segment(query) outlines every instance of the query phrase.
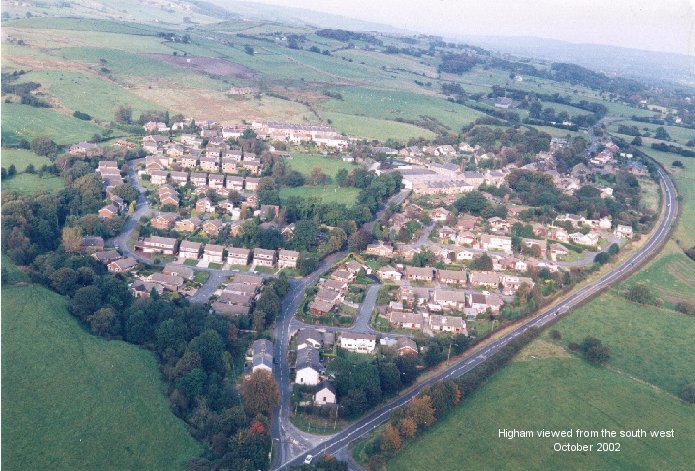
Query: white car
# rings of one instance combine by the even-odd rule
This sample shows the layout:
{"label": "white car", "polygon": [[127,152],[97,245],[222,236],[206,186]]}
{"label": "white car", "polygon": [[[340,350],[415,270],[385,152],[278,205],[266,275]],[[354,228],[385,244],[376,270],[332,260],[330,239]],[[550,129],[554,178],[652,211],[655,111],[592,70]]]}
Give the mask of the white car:
{"label": "white car", "polygon": [[307,455],[304,461],[304,464],[311,464],[312,458],[313,460],[313,455],[309,454],[310,455]]}

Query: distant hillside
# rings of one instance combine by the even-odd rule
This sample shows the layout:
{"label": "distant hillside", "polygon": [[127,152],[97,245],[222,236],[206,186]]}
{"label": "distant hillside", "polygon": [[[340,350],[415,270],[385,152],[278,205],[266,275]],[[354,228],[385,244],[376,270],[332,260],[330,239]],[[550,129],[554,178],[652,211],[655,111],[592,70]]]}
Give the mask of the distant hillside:
{"label": "distant hillside", "polygon": [[570,62],[609,74],[618,74],[653,83],[664,80],[683,86],[695,88],[695,57],[685,55],[647,51],[609,46],[586,44],[575,44],[557,40],[523,37],[484,37],[477,36],[459,38],[487,48],[516,55],[557,62]]}

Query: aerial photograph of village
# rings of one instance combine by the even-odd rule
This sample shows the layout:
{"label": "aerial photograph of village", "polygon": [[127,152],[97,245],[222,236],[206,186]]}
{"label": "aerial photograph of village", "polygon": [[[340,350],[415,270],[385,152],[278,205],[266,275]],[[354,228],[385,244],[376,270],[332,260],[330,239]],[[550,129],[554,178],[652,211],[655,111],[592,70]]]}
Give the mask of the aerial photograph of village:
{"label": "aerial photograph of village", "polygon": [[257,471],[605,470],[686,471],[695,469],[695,4],[687,0],[486,0],[287,0],[0,0],[1,104],[1,467],[9,471]]}

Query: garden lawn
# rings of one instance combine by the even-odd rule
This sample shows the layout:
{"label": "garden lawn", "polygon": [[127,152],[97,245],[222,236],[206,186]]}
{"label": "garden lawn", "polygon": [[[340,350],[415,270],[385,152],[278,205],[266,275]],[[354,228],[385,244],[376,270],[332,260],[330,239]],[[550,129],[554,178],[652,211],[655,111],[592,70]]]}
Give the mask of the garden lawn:
{"label": "garden lawn", "polygon": [[2,402],[3,422],[2,445],[2,468],[10,470],[142,469],[155,470],[184,470],[186,461],[200,453],[200,447],[188,433],[184,423],[173,415],[164,392],[156,361],[150,352],[120,341],[106,341],[85,331],[67,311],[64,298],[38,285],[2,288]]}
{"label": "garden lawn", "polygon": [[284,200],[291,197],[309,198],[314,197],[320,198],[323,203],[342,203],[348,206],[352,206],[356,201],[359,193],[359,189],[353,188],[342,188],[335,185],[312,186],[306,185],[299,187],[285,187],[280,190],[280,198]]}
{"label": "garden lawn", "polygon": [[338,170],[345,169],[349,172],[354,169],[359,167],[351,163],[342,161],[341,159],[312,154],[303,154],[299,153],[292,155],[292,159],[286,161],[290,168],[299,172],[308,177],[313,169],[313,168],[318,167],[327,175],[334,178]]}

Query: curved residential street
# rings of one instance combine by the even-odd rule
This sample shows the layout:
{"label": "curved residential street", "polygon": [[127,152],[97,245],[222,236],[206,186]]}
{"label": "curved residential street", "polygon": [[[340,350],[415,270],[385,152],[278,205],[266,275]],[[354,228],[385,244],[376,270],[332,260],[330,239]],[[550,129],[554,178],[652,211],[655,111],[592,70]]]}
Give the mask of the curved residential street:
{"label": "curved residential street", "polygon": [[295,297],[283,306],[282,326],[276,340],[276,353],[283,359],[275,373],[282,391],[279,413],[274,416],[273,431],[274,443],[276,447],[274,469],[279,470],[302,464],[308,454],[316,456],[327,453],[344,457],[350,444],[385,422],[393,411],[405,405],[420,393],[422,389],[442,380],[456,378],[470,371],[508,344],[514,338],[532,328],[539,328],[558,317],[563,316],[581,303],[604,290],[634,271],[660,249],[667,239],[678,214],[678,203],[676,191],[672,181],[660,167],[658,171],[664,196],[661,218],[650,238],[635,252],[627,259],[593,282],[577,290],[553,306],[542,311],[537,315],[521,322],[512,331],[488,344],[455,363],[439,374],[419,384],[408,392],[387,404],[376,409],[336,434],[325,438],[320,444],[304,450],[298,454],[294,453],[289,441],[294,438],[286,432],[291,432],[288,416],[289,398],[289,369],[286,361],[289,338],[289,319],[299,303]]}

